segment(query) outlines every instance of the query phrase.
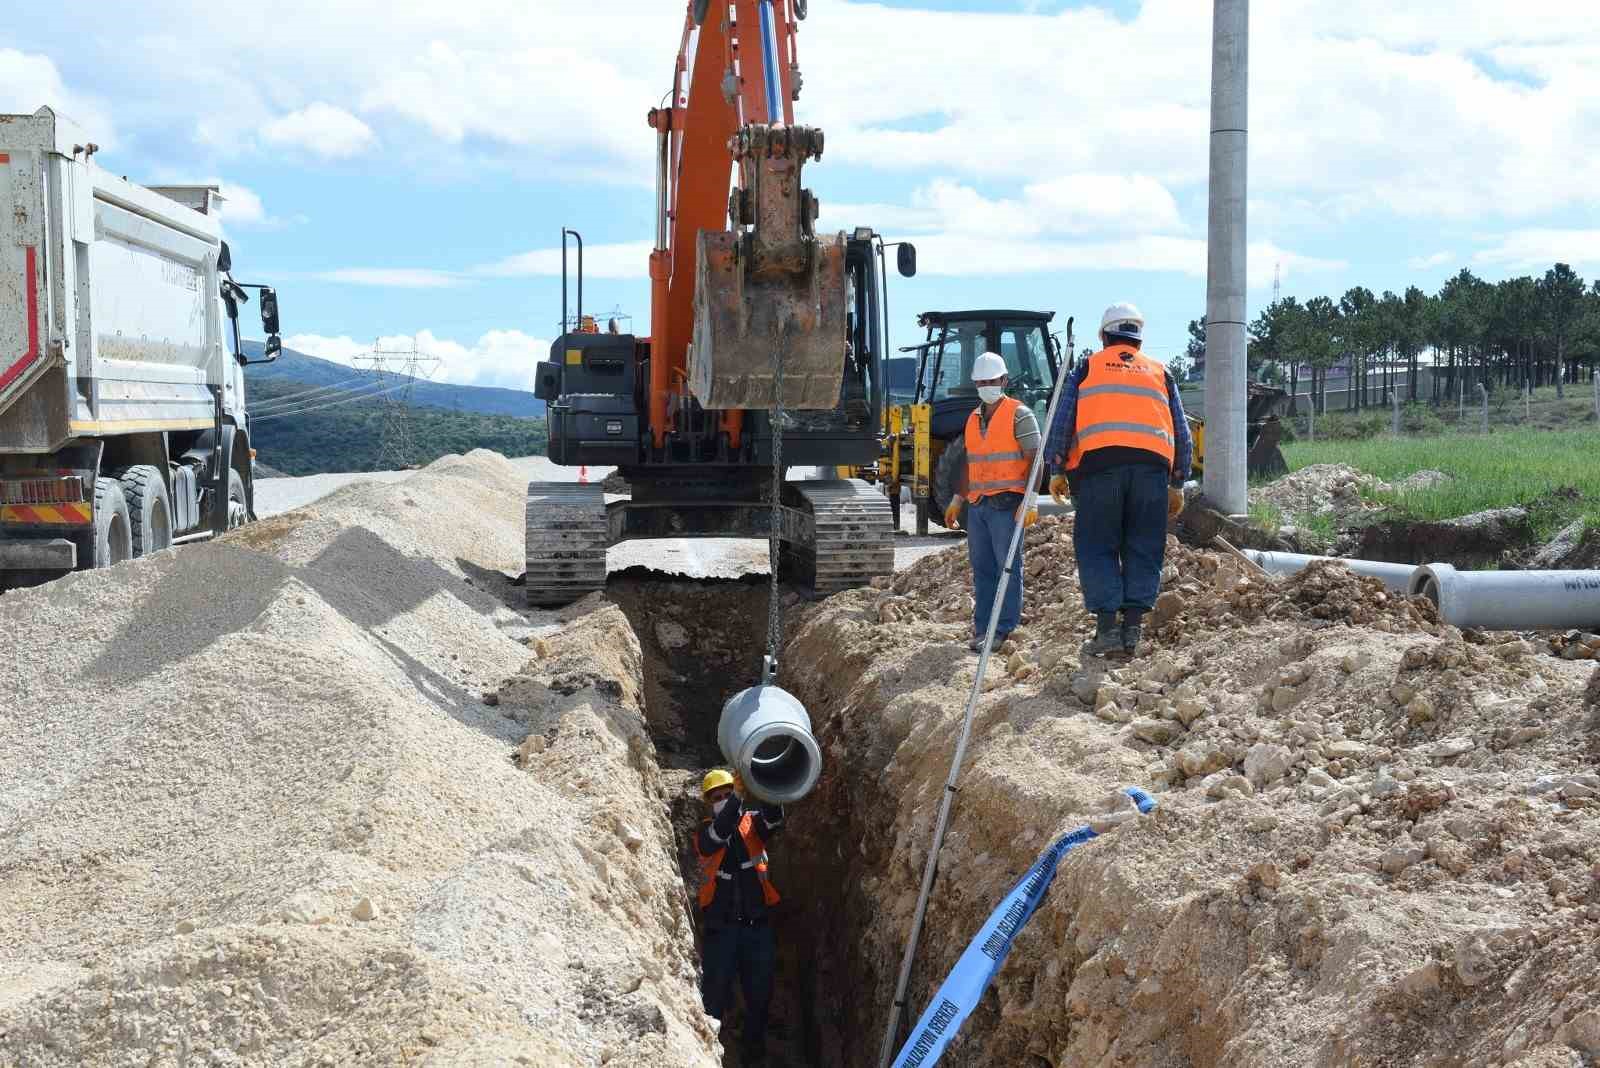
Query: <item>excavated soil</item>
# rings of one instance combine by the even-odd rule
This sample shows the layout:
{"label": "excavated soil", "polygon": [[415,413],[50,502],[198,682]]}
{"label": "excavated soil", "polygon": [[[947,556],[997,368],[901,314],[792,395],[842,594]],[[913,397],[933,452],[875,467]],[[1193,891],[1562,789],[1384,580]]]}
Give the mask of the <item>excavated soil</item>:
{"label": "excavated soil", "polygon": [[[1077,650],[1092,627],[1080,604],[1070,553],[1070,520],[1045,519],[1029,532],[1025,626],[990,667],[909,998],[915,1016],[998,899],[1050,840],[1106,807],[1107,793],[1129,784],[1158,792],[1157,814],[1070,853],[1047,900],[942,1064],[1072,1066],[1582,1064],[1600,1055],[1600,736],[1600,679],[1592,665],[1558,660],[1512,635],[1464,634],[1337,565],[1318,565],[1281,584],[1252,577],[1230,558],[1171,545],[1160,607],[1141,657],[1124,665],[1084,659]],[[829,765],[807,808],[818,835],[795,835],[787,848],[825,865],[831,901],[816,910],[839,982],[818,989],[841,1066],[872,1064],[976,658],[964,651],[970,591],[964,559],[952,551],[921,562],[882,590],[847,592],[802,612],[787,651],[795,688],[818,723]]]}
{"label": "excavated soil", "polygon": [[[735,1065],[698,1007],[692,834],[723,700],[756,678],[765,630],[767,589],[760,581],[684,582],[631,571],[562,613],[519,608],[522,481],[502,458],[484,452],[444,459],[397,485],[363,484],[212,543],[4,596],[0,620],[16,669],[0,685],[0,1065],[338,1064]],[[1334,563],[1268,581],[1230,557],[1170,544],[1169,565],[1140,657],[1128,664],[1085,659],[1078,650],[1092,628],[1074,579],[1069,518],[1046,517],[1029,532],[1024,624],[990,664],[910,992],[908,1025],[998,900],[1053,837],[1108,809],[1114,790],[1136,784],[1158,794],[1158,812],[1077,849],[942,1065],[1168,1068],[1208,1065],[1579,1066],[1600,1054],[1600,669],[1578,660],[1513,635],[1462,633]],[[824,775],[772,848],[780,958],[771,1041],[774,1065],[873,1065],[976,658],[966,651],[972,585],[962,548],[931,555],[882,585],[806,605],[790,594],[781,681],[807,704],[824,751]]]}

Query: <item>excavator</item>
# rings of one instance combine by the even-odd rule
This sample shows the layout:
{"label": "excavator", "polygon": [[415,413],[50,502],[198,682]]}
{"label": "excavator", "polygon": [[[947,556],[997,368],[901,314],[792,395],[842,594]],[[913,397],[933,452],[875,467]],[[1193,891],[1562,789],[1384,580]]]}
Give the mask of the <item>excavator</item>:
{"label": "excavator", "polygon": [[[823,155],[824,132],[793,121],[801,86],[796,39],[806,0],[689,0],[670,92],[646,117],[656,140],[655,240],[649,259],[651,301],[649,337],[598,330],[582,310],[582,244],[578,236],[578,316],[568,320],[563,277],[563,332],[536,371],[535,394],[547,402],[550,459],[565,466],[615,466],[630,488],[629,499],[606,501],[602,484],[535,482],[528,487],[525,588],[531,605],[562,605],[604,586],[607,547],[632,538],[768,537],[786,577],[820,594],[861,585],[894,569],[889,499],[859,478],[788,479],[791,466],[834,471],[875,462],[886,396],[887,274],[884,240],[869,228],[818,234],[818,199],[802,185],[803,167]],[[916,249],[903,241],[895,249],[899,274],[915,275]]]}

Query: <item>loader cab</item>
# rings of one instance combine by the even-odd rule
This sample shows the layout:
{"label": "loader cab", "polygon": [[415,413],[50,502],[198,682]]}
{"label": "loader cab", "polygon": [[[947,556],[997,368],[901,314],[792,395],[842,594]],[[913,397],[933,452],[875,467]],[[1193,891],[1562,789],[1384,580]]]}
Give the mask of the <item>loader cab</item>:
{"label": "loader cab", "polygon": [[1054,313],[1011,310],[984,310],[961,312],[925,312],[917,320],[927,331],[926,341],[908,350],[917,352],[916,401],[931,405],[931,437],[946,440],[961,432],[970,413],[978,406],[978,396],[972,380],[972,364],[984,351],[994,351],[1006,361],[1009,378],[1006,393],[1030,407],[1043,420],[1059,367],[1059,357],[1048,329]]}

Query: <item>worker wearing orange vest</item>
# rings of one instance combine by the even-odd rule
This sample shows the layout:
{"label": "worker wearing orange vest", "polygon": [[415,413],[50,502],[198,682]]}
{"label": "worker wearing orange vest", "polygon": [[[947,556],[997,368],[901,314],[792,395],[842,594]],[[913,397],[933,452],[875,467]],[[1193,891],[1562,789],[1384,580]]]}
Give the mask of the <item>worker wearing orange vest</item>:
{"label": "worker wearing orange vest", "polygon": [[695,849],[702,876],[697,900],[703,916],[702,995],[705,1012],[720,1022],[732,1005],[735,980],[739,980],[744,996],[745,1015],[741,1040],[741,1065],[764,1064],[767,1021],[775,970],[775,942],[768,911],[781,900],[768,875],[767,843],[780,831],[785,817],[781,806],[748,802],[741,778],[722,769],[712,769],[702,780],[702,796],[710,812],[695,835]]}
{"label": "worker wearing orange vest", "polygon": [[[945,526],[955,529],[965,504],[969,557],[974,579],[974,636],[968,648],[978,652],[989,625],[996,589],[1004,577],[1004,567],[1016,524],[1030,525],[1037,517],[1037,511],[1021,512],[1033,459],[1041,443],[1037,420],[1029,408],[1003,393],[1009,376],[1002,356],[986,351],[973,362],[972,378],[981,402],[967,420],[964,438],[966,457],[965,479],[945,513]],[[1023,546],[1020,541],[1002,600],[994,641],[998,646],[1020,623],[1023,588]]]}
{"label": "worker wearing orange vest", "polygon": [[1084,360],[1064,385],[1046,445],[1046,455],[1057,472],[1050,481],[1051,494],[1060,504],[1069,485],[1074,505],[1074,548],[1086,607],[1097,616],[1096,634],[1085,651],[1094,656],[1132,656],[1140,641],[1143,615],[1154,606],[1163,569],[1168,520],[1184,506],[1181,485],[1190,475],[1192,444],[1176,382],[1162,365],[1141,352],[1144,317],[1133,304],[1114,304],[1104,312],[1101,331],[1103,349]]}

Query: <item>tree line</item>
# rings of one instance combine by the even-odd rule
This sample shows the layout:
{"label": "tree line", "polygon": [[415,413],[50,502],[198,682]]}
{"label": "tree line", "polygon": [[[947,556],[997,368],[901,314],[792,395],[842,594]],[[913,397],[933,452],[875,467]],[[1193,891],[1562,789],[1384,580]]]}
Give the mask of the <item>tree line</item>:
{"label": "tree line", "polygon": [[[1600,365],[1600,278],[1591,287],[1565,263],[1557,263],[1540,277],[1522,276],[1490,284],[1464,268],[1431,296],[1416,286],[1378,296],[1364,286],[1351,287],[1341,297],[1281,298],[1264,309],[1250,325],[1248,343],[1250,378],[1286,387],[1297,398],[1303,374],[1318,411],[1326,411],[1326,386],[1330,371],[1339,368],[1348,374],[1347,409],[1386,404],[1389,391],[1399,389],[1403,402],[1453,403],[1463,388],[1473,394],[1480,384],[1488,391],[1555,385],[1559,397],[1586,370],[1591,377]],[[1205,317],[1190,322],[1187,366],[1204,363]],[[1430,365],[1434,371],[1427,397],[1420,394],[1418,369]]]}

